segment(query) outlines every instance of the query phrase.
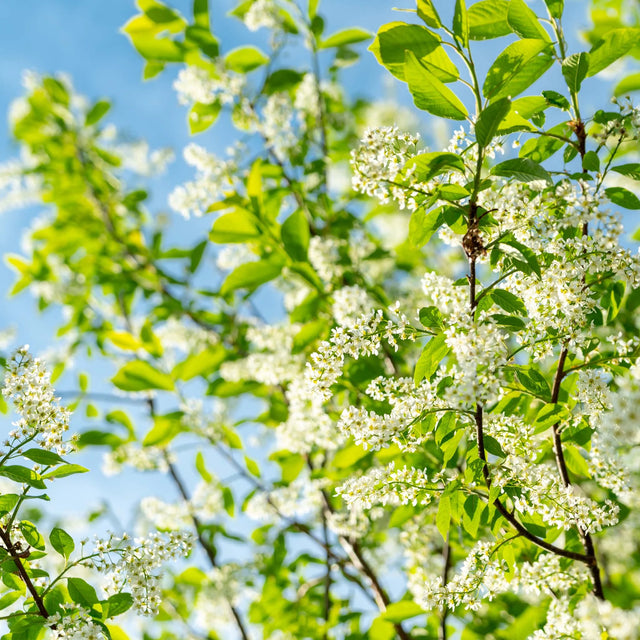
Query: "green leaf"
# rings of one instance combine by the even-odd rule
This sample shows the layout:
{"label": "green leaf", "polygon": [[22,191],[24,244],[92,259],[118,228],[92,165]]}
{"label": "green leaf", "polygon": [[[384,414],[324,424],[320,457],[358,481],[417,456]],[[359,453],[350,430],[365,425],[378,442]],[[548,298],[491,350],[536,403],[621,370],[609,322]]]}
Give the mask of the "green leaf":
{"label": "green leaf", "polygon": [[640,163],[627,163],[629,164],[619,165],[615,167],[611,167],[611,170],[615,172],[630,178],[640,181]]}
{"label": "green leaf", "polygon": [[614,94],[616,97],[621,95],[625,95],[632,92],[640,90],[640,73],[636,73],[630,75],[626,77],[618,83],[614,89]]}
{"label": "green leaf", "polygon": [[485,40],[509,35],[512,31],[507,19],[509,4],[509,0],[482,0],[469,7],[468,11],[469,33],[470,40]]}
{"label": "green leaf", "polygon": [[227,276],[220,289],[220,294],[224,296],[238,289],[247,289],[252,290],[276,278],[281,272],[283,267],[283,263],[279,261],[267,259],[256,261],[243,264],[238,267]]}
{"label": "green leaf", "polygon": [[96,123],[103,118],[110,109],[111,105],[107,100],[99,100],[94,104],[88,112],[85,118],[85,125],[90,126]]}
{"label": "green leaf", "polygon": [[390,603],[381,617],[384,619],[396,624],[403,622],[403,621],[420,615],[424,615],[425,612],[419,605],[412,601],[406,600]]}
{"label": "green leaf", "polygon": [[0,513],[6,513],[12,511],[19,499],[19,496],[16,494],[5,494],[0,494]]}
{"label": "green leaf", "polygon": [[447,152],[429,152],[416,155],[407,161],[403,170],[405,173],[410,172],[412,176],[419,181],[426,182],[439,175],[450,172],[454,172],[465,173],[465,166],[463,161],[458,154]]}
{"label": "green leaf", "polygon": [[453,32],[459,38],[461,43],[464,47],[468,46],[469,40],[469,25],[465,0],[456,0],[453,19]]}
{"label": "green leaf", "polygon": [[417,14],[427,25],[433,28],[440,28],[442,24],[439,16],[432,1],[433,0],[417,0]]}
{"label": "green leaf", "polygon": [[447,539],[449,532],[451,520],[451,506],[449,494],[442,494],[438,502],[438,508],[435,522],[437,528],[445,541]]}
{"label": "green leaf", "polygon": [[433,337],[428,341],[421,354],[416,365],[414,375],[414,382],[417,386],[424,378],[430,379],[432,375],[436,372],[442,359],[447,355],[450,350],[446,343],[444,333]]}
{"label": "green leaf", "polygon": [[208,29],[210,28],[209,15],[208,0],[194,0],[193,5],[193,9],[194,23],[199,26]]}
{"label": "green leaf", "polygon": [[422,307],[419,312],[419,317],[421,324],[427,328],[434,330],[441,330],[445,324],[441,312],[434,306]]}
{"label": "green leaf", "polygon": [[45,550],[45,541],[35,525],[31,521],[23,520],[19,522],[19,528],[26,542],[32,547],[39,550]]}
{"label": "green leaf", "polygon": [[570,92],[578,94],[582,83],[588,72],[590,63],[589,60],[589,55],[586,51],[579,53],[575,53],[563,60],[562,65],[562,72]]}
{"label": "green leaf", "polygon": [[168,374],[160,371],[147,362],[140,360],[135,360],[124,365],[111,380],[115,386],[124,391],[141,391],[157,389],[170,391],[174,389],[174,382]]}
{"label": "green leaf", "polygon": [[557,19],[561,19],[563,14],[564,6],[564,0],[544,0],[547,7],[551,16]]}
{"label": "green leaf", "polygon": [[640,209],[640,199],[633,193],[627,189],[622,187],[611,187],[604,190],[607,196],[614,204],[615,204],[624,208],[635,210]]}
{"label": "green leaf", "polygon": [[225,66],[232,71],[239,73],[247,73],[255,69],[268,63],[269,59],[260,49],[254,46],[246,46],[232,49],[225,57]]}
{"label": "green leaf", "polygon": [[111,595],[107,600],[102,602],[105,617],[109,618],[117,616],[122,614],[129,610],[133,606],[134,602],[133,598],[130,593],[123,592],[122,592]]}
{"label": "green leaf", "polygon": [[168,38],[159,38],[144,32],[129,34],[132,44],[141,56],[147,60],[155,62],[181,62],[184,60],[185,50],[184,45]]}
{"label": "green leaf", "polygon": [[95,589],[83,579],[75,577],[67,577],[67,583],[69,594],[73,602],[89,608],[93,605],[99,602]]}
{"label": "green leaf", "polygon": [[345,469],[351,467],[360,460],[366,457],[370,452],[355,444],[350,444],[339,449],[333,457],[332,464],[336,469]]}
{"label": "green leaf", "polygon": [[456,80],[459,76],[457,68],[447,55],[442,46],[439,37],[423,26],[397,22],[393,22],[382,26],[373,42],[369,48],[374,54],[380,64],[384,66],[398,79],[405,81],[405,51],[411,51],[441,82],[451,82]]}
{"label": "green leaf", "polygon": [[302,209],[298,209],[291,214],[282,224],[281,231],[281,235],[285,249],[294,260],[303,262],[307,260],[307,254],[310,238],[310,230],[306,215]]}
{"label": "green leaf", "polygon": [[374,619],[367,633],[368,640],[395,640],[397,637],[395,626],[390,622],[382,618],[382,616],[379,616]]}
{"label": "green leaf", "polygon": [[420,207],[411,213],[409,224],[409,229],[408,240],[414,247],[419,248],[427,244],[433,235],[445,221],[445,219],[442,213],[442,208],[435,209],[427,212],[424,207]]}
{"label": "green leaf", "polygon": [[52,451],[34,448],[22,452],[22,456],[29,459],[38,464],[45,466],[51,466],[66,462],[58,454]]}
{"label": "green leaf", "polygon": [[550,174],[539,164],[528,158],[514,158],[502,162],[496,165],[490,171],[494,175],[513,178],[521,182],[531,182],[539,180],[545,180],[548,184],[552,184],[552,179]]}
{"label": "green leaf", "polygon": [[214,479],[210,472],[206,469],[206,465],[203,453],[200,451],[196,454],[195,461],[195,467],[201,477],[205,483],[209,483]]}
{"label": "green leaf", "polygon": [[49,479],[65,477],[81,473],[86,473],[90,470],[78,464],[64,464],[64,465],[57,467],[51,471],[42,476],[43,479]]}
{"label": "green leaf", "polygon": [[500,289],[491,289],[491,297],[496,304],[509,313],[516,313],[523,316],[527,316],[527,310],[524,304],[520,298],[514,294],[506,290]]}
{"label": "green leaf", "polygon": [[188,115],[188,122],[190,134],[193,135],[200,133],[206,130],[216,122],[221,111],[221,104],[217,101],[210,104],[196,103],[190,108]]}
{"label": "green leaf", "polygon": [[369,40],[374,35],[364,29],[356,28],[347,28],[331,35],[320,42],[318,49],[325,49],[333,47],[339,47]]}
{"label": "green leaf", "polygon": [[0,476],[5,477],[11,480],[19,483],[23,483],[38,489],[46,489],[46,486],[41,477],[38,473],[26,467],[18,465],[7,465],[0,467]]}
{"label": "green leaf", "polygon": [[261,475],[260,468],[256,462],[247,456],[245,454],[244,458],[245,464],[250,474],[260,479]]}
{"label": "green leaf", "polygon": [[419,108],[435,115],[455,120],[464,120],[468,114],[464,105],[455,94],[432,73],[422,66],[412,51],[406,51],[405,72],[405,78],[407,82],[415,104]]}
{"label": "green leaf", "polygon": [[522,38],[526,38],[541,39],[550,42],[550,36],[540,23],[536,15],[527,5],[523,0],[511,0],[509,3],[507,18],[509,24],[515,33],[516,33]]}
{"label": "green leaf", "polygon": [[253,214],[245,209],[237,208],[232,212],[225,214],[216,219],[210,232],[209,237],[212,242],[219,243],[237,243],[250,241],[258,239],[261,235],[254,223]]}
{"label": "green leaf", "polygon": [[549,52],[550,44],[544,40],[536,39],[523,39],[510,44],[504,51],[500,53],[488,71],[483,86],[483,95],[487,98],[494,100],[504,97],[514,98],[541,77],[551,65],[553,60]]}
{"label": "green leaf", "polygon": [[593,171],[598,172],[600,169],[600,161],[598,155],[595,151],[590,150],[586,152],[583,158],[582,165],[584,171]]}
{"label": "green leaf", "polygon": [[584,478],[588,478],[591,476],[587,460],[582,456],[578,448],[573,445],[564,442],[563,447],[564,456],[569,472],[574,476],[580,476]]}
{"label": "green leaf", "polygon": [[485,508],[485,504],[481,501],[477,495],[471,495],[466,498],[464,504],[462,522],[463,527],[473,538],[477,538],[478,531],[482,517],[483,512]]}
{"label": "green leaf", "polygon": [[522,386],[533,395],[542,399],[547,402],[551,402],[551,391],[547,381],[537,370],[529,368],[528,370],[520,369],[517,372],[518,379]]}
{"label": "green leaf", "polygon": [[67,532],[60,528],[54,527],[51,532],[49,538],[52,546],[59,554],[68,559],[75,548],[75,544],[73,539]]}
{"label": "green leaf", "polygon": [[640,37],[640,29],[632,28],[619,28],[608,31],[592,48],[589,53],[589,67],[587,76],[592,77],[604,69],[623,56],[630,52],[633,47],[636,46]]}
{"label": "green leaf", "polygon": [[189,355],[185,360],[175,365],[171,373],[172,377],[179,380],[187,381],[199,376],[206,377],[218,369],[220,365],[225,359],[227,355],[225,348],[221,345],[216,345],[200,352]]}
{"label": "green leaf", "polygon": [[534,432],[537,434],[543,432],[553,425],[561,421],[566,419],[570,416],[570,412],[563,406],[556,403],[548,403],[538,411],[534,424]]}
{"label": "green leaf", "polygon": [[503,98],[492,103],[482,110],[476,122],[475,131],[476,139],[480,147],[486,147],[496,135],[502,121],[509,112],[511,108],[511,101],[507,98]]}
{"label": "green leaf", "polygon": [[164,415],[158,415],[154,416],[154,424],[145,436],[142,442],[143,447],[154,446],[161,447],[165,446],[175,438],[183,429],[181,421],[182,415],[181,411]]}

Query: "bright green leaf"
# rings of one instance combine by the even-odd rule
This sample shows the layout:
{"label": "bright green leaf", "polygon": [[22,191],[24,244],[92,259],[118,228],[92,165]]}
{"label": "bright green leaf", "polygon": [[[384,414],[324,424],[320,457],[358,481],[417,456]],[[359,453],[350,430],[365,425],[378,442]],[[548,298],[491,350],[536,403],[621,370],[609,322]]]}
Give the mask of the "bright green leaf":
{"label": "bright green leaf", "polygon": [[125,364],[116,374],[111,380],[116,387],[125,391],[142,391],[155,389],[162,390],[173,390],[174,386],[174,382],[168,374],[160,371],[147,362],[141,360],[137,360]]}

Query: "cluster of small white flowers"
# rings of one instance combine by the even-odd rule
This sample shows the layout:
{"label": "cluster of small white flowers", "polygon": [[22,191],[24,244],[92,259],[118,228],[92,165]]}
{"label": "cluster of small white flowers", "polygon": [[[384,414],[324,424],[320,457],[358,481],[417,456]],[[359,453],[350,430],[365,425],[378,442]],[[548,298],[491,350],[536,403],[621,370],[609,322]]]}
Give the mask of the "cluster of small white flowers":
{"label": "cluster of small white flowers", "polygon": [[195,103],[206,104],[211,104],[218,101],[222,104],[230,104],[241,96],[247,80],[243,75],[227,71],[219,66],[215,78],[206,70],[200,67],[192,66],[187,66],[179,72],[178,76],[172,87],[177,91],[179,104],[190,105]]}
{"label": "cluster of small white flowers", "polygon": [[340,250],[343,244],[340,240],[330,237],[313,236],[310,240],[308,252],[308,257],[311,264],[318,275],[324,282],[329,283],[335,279],[340,277],[344,271],[344,267],[339,264],[340,258]]}
{"label": "cluster of small white flowers", "polygon": [[246,586],[241,578],[241,567],[234,563],[228,563],[210,570],[206,575],[205,586],[199,591],[194,604],[195,616],[195,625],[199,628],[209,631],[234,624],[234,618],[230,607],[238,605],[242,593]]}
{"label": "cluster of small white flowers", "polygon": [[607,382],[601,370],[595,369],[582,369],[578,371],[578,378],[575,396],[577,402],[582,403],[584,407],[583,412],[587,420],[592,428],[596,428],[603,413],[611,408],[611,396]]}
{"label": "cluster of small white flowers", "polygon": [[174,160],[174,154],[172,150],[167,148],[163,149],[150,150],[149,143],[143,140],[132,142],[119,142],[109,147],[121,160],[121,168],[145,177],[159,175],[163,173],[168,165]]}
{"label": "cluster of small white flowers", "polygon": [[156,528],[167,531],[175,531],[193,527],[193,517],[206,521],[215,517],[222,511],[224,502],[221,487],[217,481],[199,483],[189,501],[183,501],[179,503],[167,503],[155,497],[144,497],[140,504],[141,511],[149,521],[153,523]]}
{"label": "cluster of small white flowers", "polygon": [[506,341],[507,335],[491,322],[487,321],[481,324],[474,322],[454,324],[445,329],[446,343],[456,357],[456,364],[450,368],[449,373],[453,379],[453,384],[446,389],[445,397],[452,406],[467,406],[478,401],[485,403],[492,403],[500,399],[503,393],[503,386],[501,378],[501,369],[507,362],[508,351]]}
{"label": "cluster of small white flowers", "polygon": [[8,361],[2,394],[6,398],[11,400],[20,419],[12,424],[15,428],[9,433],[8,447],[24,439],[34,439],[42,448],[64,454],[74,450],[75,439],[65,441],[64,436],[69,427],[70,412],[58,404],[59,398],[54,397],[54,389],[50,381],[50,375],[43,362],[29,354],[28,344],[17,350]]}
{"label": "cluster of small white flowers", "polygon": [[570,563],[551,553],[543,553],[533,562],[524,562],[519,566],[515,568],[515,575],[511,583],[512,590],[522,592],[527,595],[537,598],[541,595],[548,596],[554,596],[559,593],[566,593],[571,589],[584,582],[588,576],[588,570],[583,566]]}
{"label": "cluster of small white flowers", "polygon": [[191,143],[184,149],[184,157],[187,164],[195,167],[197,171],[195,180],[176,187],[169,196],[168,201],[170,207],[188,219],[192,215],[199,217],[205,214],[210,206],[223,196],[236,185],[238,172],[237,155],[238,149],[231,148],[227,150],[228,158],[224,160],[213,155],[195,143]]}
{"label": "cluster of small white flowers", "polygon": [[143,615],[156,615],[161,601],[161,588],[159,570],[165,562],[187,556],[191,551],[195,540],[192,534],[183,531],[164,534],[153,532],[145,538],[138,538],[131,540],[126,536],[121,537],[111,536],[107,539],[97,539],[95,543],[95,553],[99,555],[95,566],[107,576],[110,583],[108,590],[111,593],[118,593],[126,588],[132,595],[136,609]]}
{"label": "cluster of small white flowers", "polygon": [[294,127],[294,108],[289,94],[285,92],[280,92],[269,96],[262,110],[262,116],[258,125],[258,129],[274,152],[281,159],[286,158],[290,150],[298,144],[299,138]]}
{"label": "cluster of small white flowers", "polygon": [[366,511],[376,506],[427,505],[432,501],[433,496],[439,494],[442,490],[442,479],[439,474],[430,479],[426,470],[405,466],[396,470],[395,462],[391,462],[385,467],[373,467],[360,476],[352,476],[336,489],[335,494],[344,500],[349,510],[356,511]]}
{"label": "cluster of small white flowers", "polygon": [[334,301],[332,307],[332,313],[336,323],[340,326],[348,328],[352,327],[358,317],[371,311],[374,304],[367,291],[356,285],[352,286],[347,286],[336,290],[333,294]]}
{"label": "cluster of small white flowers", "polygon": [[223,427],[228,419],[226,408],[223,404],[216,403],[212,408],[205,409],[202,399],[198,398],[189,398],[181,403],[180,409],[183,413],[181,423],[185,429],[191,432],[196,433],[214,442],[218,441],[222,436],[224,432]]}
{"label": "cluster of small white flowers", "polygon": [[213,332],[199,326],[173,318],[168,318],[166,322],[154,329],[157,337],[165,350],[170,349],[174,349],[183,353],[197,353],[219,343],[219,337]]}
{"label": "cluster of small white flowers", "polygon": [[312,480],[302,474],[288,485],[276,488],[270,491],[259,491],[250,498],[245,507],[245,513],[250,519],[272,522],[276,522],[281,518],[301,518],[319,512],[323,504],[321,491],[327,483],[326,479]]}
{"label": "cluster of small white flowers", "polygon": [[364,537],[369,529],[370,525],[370,517],[362,511],[354,509],[349,509],[346,511],[333,511],[325,515],[328,528],[338,536],[344,536],[350,539],[356,539]]}
{"label": "cluster of small white flowers", "polygon": [[228,381],[255,380],[264,384],[273,385],[281,384],[291,381],[300,376],[303,370],[305,359],[304,354],[292,354],[293,338],[300,329],[299,325],[291,324],[276,325],[255,327],[248,329],[247,337],[254,347],[260,351],[251,354],[245,358],[223,363],[220,369],[221,376]]}
{"label": "cluster of small white flowers", "polygon": [[282,20],[279,12],[279,8],[275,0],[254,0],[249,9],[244,16],[243,20],[247,28],[252,31],[256,31],[262,28],[271,29],[277,29],[281,24]]}
{"label": "cluster of small white flowers", "polygon": [[288,413],[287,420],[276,427],[276,435],[278,443],[281,447],[289,451],[299,453],[310,453],[314,447],[326,450],[334,450],[340,447],[344,442],[344,438],[337,430],[334,422],[323,409],[323,401],[310,392],[303,379],[297,378],[291,381],[286,392],[288,407]]}
{"label": "cluster of small white flowers", "polygon": [[0,165],[0,213],[29,206],[41,201],[42,189],[42,178],[38,175],[34,173],[28,173],[29,166],[21,161],[13,160]]}
{"label": "cluster of small white flowers", "polygon": [[342,412],[337,427],[364,448],[375,450],[395,444],[405,451],[412,451],[428,436],[412,429],[427,412],[436,410],[447,406],[438,396],[437,390],[439,379],[432,382],[424,381],[417,387],[411,378],[391,378],[379,377],[371,382],[366,392],[372,399],[389,403],[392,408],[390,413],[382,415],[358,406],[347,407]]}
{"label": "cluster of small white flowers", "polygon": [[403,209],[407,202],[407,188],[401,175],[407,161],[416,155],[419,137],[401,132],[396,126],[373,129],[367,129],[359,146],[351,152],[351,164],[353,172],[352,186],[355,191],[378,198],[382,203],[386,203],[395,198]]}
{"label": "cluster of small white flowers", "polygon": [[102,628],[92,620],[87,610],[77,604],[63,603],[61,606],[65,613],[57,613],[52,615],[47,618],[47,626],[49,630],[47,637],[48,640],[106,640],[106,636]]}
{"label": "cluster of small white flowers", "polygon": [[623,610],[606,600],[601,600],[592,595],[588,594],[573,607],[569,597],[562,597],[552,601],[547,612],[547,619],[544,627],[531,635],[529,640],[563,640],[567,638],[583,640],[601,640],[605,638],[614,638],[618,640],[637,640],[640,623],[640,610]]}
{"label": "cluster of small white flowers", "polygon": [[356,359],[363,355],[377,355],[381,347],[381,339],[377,332],[384,317],[381,310],[372,313],[363,315],[357,319],[353,326],[349,328],[339,327],[332,330],[330,341],[322,341],[306,363],[305,378],[306,382],[322,401],[327,401],[331,396],[331,386],[341,377],[345,355],[349,355]]}
{"label": "cluster of small white flowers", "polygon": [[426,610],[445,606],[451,609],[464,605],[466,609],[477,610],[481,607],[483,599],[492,600],[497,595],[508,591],[510,586],[505,569],[500,561],[492,557],[495,545],[487,541],[479,541],[472,549],[464,561],[460,569],[445,585],[439,577],[432,578],[424,584],[421,592],[417,594],[416,602]]}
{"label": "cluster of small white flowers", "polygon": [[306,73],[295,91],[294,106],[301,116],[308,115],[316,121],[320,118],[321,112],[319,89],[315,74],[311,73]]}
{"label": "cluster of small white flowers", "polygon": [[620,110],[619,117],[609,121],[603,126],[602,130],[595,134],[594,138],[602,144],[606,144],[609,138],[614,137],[620,139],[638,139],[640,136],[640,108],[633,105],[629,95],[622,98],[612,98],[612,102],[617,105]]}
{"label": "cluster of small white flowers", "polygon": [[515,509],[523,513],[540,516],[546,524],[567,530],[576,527],[585,532],[594,533],[606,527],[615,525],[618,520],[619,507],[609,499],[600,504],[583,495],[578,494],[575,486],[562,486],[552,469],[543,464],[536,464],[515,456],[510,456],[494,471],[494,483],[500,486],[517,486],[521,494],[512,498]]}
{"label": "cluster of small white flowers", "polygon": [[430,306],[436,306],[441,313],[451,316],[452,322],[456,322],[469,317],[469,300],[468,288],[461,286],[456,286],[453,280],[445,276],[432,272],[426,272],[422,278],[421,283],[422,290],[426,297],[426,304]]}
{"label": "cluster of small white flowers", "polygon": [[571,614],[569,606],[569,600],[566,596],[551,601],[547,614],[547,619],[545,625],[542,630],[537,630],[530,636],[530,640],[564,640],[568,638],[576,640],[581,637],[580,634],[581,630],[579,621]]}
{"label": "cluster of small white flowers", "polygon": [[243,264],[258,260],[258,256],[249,249],[246,244],[232,244],[222,247],[216,257],[216,266],[222,271],[231,271]]}
{"label": "cluster of small white flowers", "polygon": [[105,475],[114,475],[120,473],[126,465],[130,466],[139,471],[157,471],[166,472],[168,468],[165,453],[161,448],[151,446],[141,447],[133,443],[124,443],[104,455],[102,470]]}

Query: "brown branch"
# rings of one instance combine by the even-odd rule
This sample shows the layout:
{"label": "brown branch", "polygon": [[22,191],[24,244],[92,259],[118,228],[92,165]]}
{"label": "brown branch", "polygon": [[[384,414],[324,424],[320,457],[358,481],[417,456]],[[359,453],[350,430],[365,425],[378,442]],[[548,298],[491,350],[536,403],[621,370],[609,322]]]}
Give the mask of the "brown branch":
{"label": "brown branch", "polygon": [[18,572],[28,591],[31,595],[36,605],[40,616],[44,618],[49,618],[49,614],[44,604],[43,600],[32,581],[22,561],[19,550],[16,548],[11,539],[10,533],[0,526],[0,536],[5,548],[16,566]]}

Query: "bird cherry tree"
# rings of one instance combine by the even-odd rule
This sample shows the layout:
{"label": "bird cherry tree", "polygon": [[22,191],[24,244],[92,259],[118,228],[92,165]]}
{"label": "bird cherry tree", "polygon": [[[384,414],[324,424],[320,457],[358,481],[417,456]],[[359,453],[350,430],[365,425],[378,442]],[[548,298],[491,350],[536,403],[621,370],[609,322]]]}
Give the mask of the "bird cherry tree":
{"label": "bird cherry tree", "polygon": [[[3,206],[42,203],[44,213],[28,232],[23,253],[6,258],[19,275],[12,292],[30,290],[41,307],[61,310],[60,338],[65,351],[53,372],[68,377],[71,356],[96,365],[105,379],[80,373],[72,408],[94,423],[68,439],[69,412],[60,406],[44,364],[22,347],[8,360],[4,391],[20,416],[2,451],[0,554],[4,638],[291,639],[531,638],[535,640],[637,639],[640,560],[638,544],[640,372],[637,310],[640,305],[640,257],[623,235],[620,209],[639,209],[640,164],[622,158],[638,151],[640,112],[628,98],[592,105],[600,74],[637,49],[638,29],[597,13],[588,51],[569,49],[562,1],[484,0],[471,4],[418,0],[373,35],[358,27],[327,33],[318,0],[245,0],[226,17],[199,0],[187,18],[158,0],[138,0],[139,12],[122,28],[143,59],[145,79],[175,70],[174,87],[194,140],[182,152],[195,175],[168,196],[173,218],[151,212],[143,177],[164,167],[169,155],[124,140],[106,120],[108,101],[90,102],[75,93],[67,77],[26,76],[26,97],[15,102],[10,115],[21,158],[1,168]],[[140,501],[134,532],[106,531],[95,540],[76,540],[62,523],[22,515],[49,480],[87,470],[67,460],[78,449],[103,449],[105,473],[123,473],[153,493]],[[409,92],[417,109],[458,127],[444,150],[430,150],[419,134],[415,112],[388,101],[354,98],[347,82],[368,40],[370,54]],[[220,38],[229,20],[244,24],[247,44],[231,49]],[[237,136],[225,153],[216,155],[206,146],[221,127]]]}

